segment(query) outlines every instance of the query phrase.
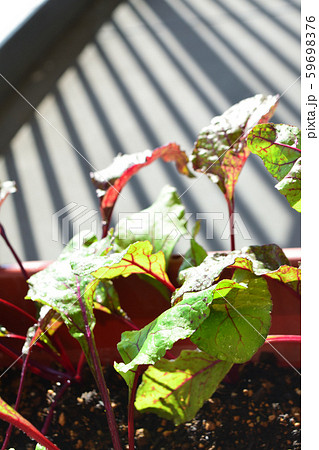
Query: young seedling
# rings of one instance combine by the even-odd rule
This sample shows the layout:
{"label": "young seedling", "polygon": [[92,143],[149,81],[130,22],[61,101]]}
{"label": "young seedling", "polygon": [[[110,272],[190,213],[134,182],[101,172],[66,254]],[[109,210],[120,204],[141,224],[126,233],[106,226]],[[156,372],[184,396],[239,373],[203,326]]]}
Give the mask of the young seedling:
{"label": "young seedling", "polygon": [[[37,324],[28,340],[23,372],[29,367],[40,372],[44,376],[50,373],[48,368],[31,365],[30,349],[33,345],[47,348],[66,370],[59,398],[73,379],[79,379],[84,356],[94,377],[104,404],[114,448],[118,450],[122,447],[94,334],[96,309],[112,315],[128,327],[117,346],[122,362],[114,363],[115,370],[125,379],[129,389],[128,410],[128,440],[130,450],[134,450],[134,407],[143,412],[153,412],[178,424],[191,420],[203,404],[214,392],[234,364],[247,362],[265,342],[300,341],[300,336],[268,335],[271,322],[272,300],[268,286],[269,280],[275,280],[296,296],[300,297],[300,269],[291,266],[281,249],[275,245],[252,246],[241,250],[235,250],[233,214],[235,206],[234,195],[236,182],[250,151],[261,155],[266,166],[279,182],[277,186],[295,209],[300,210],[300,137],[298,128],[268,123],[278,103],[278,96],[257,95],[232,107],[221,116],[213,119],[210,126],[200,132],[191,157],[194,170],[207,174],[212,181],[216,182],[226,198],[230,215],[231,253],[209,255],[196,241],[198,226],[192,232],[188,232],[185,210],[174,187],[165,187],[154,204],[145,210],[132,216],[131,220],[138,219],[145,211],[149,216],[148,226],[139,230],[138,236],[131,231],[123,236],[124,222],[120,221],[113,230],[109,229],[112,212],[123,188],[133,175],[159,158],[167,162],[174,161],[180,174],[193,176],[187,166],[188,157],[175,143],[131,155],[118,156],[108,169],[90,174],[100,200],[102,223],[102,238],[81,235],[76,237],[67,245],[58,259],[44,270],[34,275],[28,280],[29,288],[27,299],[36,302],[39,308],[39,317],[29,319]],[[134,275],[156,287],[167,301],[167,309],[140,330],[122,308],[113,280]],[[76,369],[71,368],[65,352],[56,352],[59,346],[55,329],[48,340],[37,340],[53,326],[54,322],[65,324],[71,334],[81,345],[83,352]],[[183,234],[188,236],[189,248],[186,252],[176,286],[169,277],[166,268],[177,241]],[[11,410],[1,401],[0,417],[19,427],[47,448],[56,448]],[[193,343],[193,349],[183,350],[177,358],[171,350],[175,343],[187,339]],[[3,330],[3,338],[23,338]],[[47,432],[52,415],[52,409],[42,431]],[[158,230],[157,212],[163,217],[160,234]],[[14,314],[24,314],[15,308]],[[174,215],[174,224],[168,217]]]}

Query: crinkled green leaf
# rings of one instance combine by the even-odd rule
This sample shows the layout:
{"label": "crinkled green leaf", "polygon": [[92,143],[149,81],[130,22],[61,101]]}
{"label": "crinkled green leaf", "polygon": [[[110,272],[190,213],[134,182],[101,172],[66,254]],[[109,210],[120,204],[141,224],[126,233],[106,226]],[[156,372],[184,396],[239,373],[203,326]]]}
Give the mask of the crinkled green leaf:
{"label": "crinkled green leaf", "polygon": [[[266,269],[270,270],[274,270],[278,269],[282,265],[289,265],[289,261],[283,251],[278,245],[274,244],[268,244],[259,246],[255,245],[245,247],[239,251],[237,256],[243,256],[248,255],[253,262],[255,271],[259,269],[262,270]],[[234,254],[237,253],[235,250]]]}
{"label": "crinkled green leaf", "polygon": [[301,212],[301,158],[299,158],[294,165],[290,171],[280,182],[275,185],[275,188],[282,194],[286,197],[289,203],[293,208],[299,212]]}
{"label": "crinkled green leaf", "polygon": [[[56,270],[40,275],[36,280],[35,278],[28,280],[32,283],[29,289],[27,298],[45,305],[48,305],[60,314],[64,322],[69,329],[71,335],[78,340],[87,357],[90,353],[85,336],[86,334],[85,323],[79,301],[78,290],[80,291],[82,298],[84,298],[85,289],[88,284],[89,280],[75,275],[66,280],[64,272],[58,272],[61,268],[56,265]],[[95,324],[95,318],[93,312],[93,303],[85,302],[86,313],[88,318],[88,325],[92,331]]]}
{"label": "crinkled green leaf", "polygon": [[235,262],[230,267],[234,268],[238,268],[248,270],[255,274],[259,276],[263,276],[265,279],[270,278],[275,279],[284,283],[291,283],[301,280],[301,269],[293,266],[285,265],[280,266],[278,269],[272,271],[268,269],[257,267],[259,266],[254,265],[254,262],[246,258],[239,257],[235,259]]}
{"label": "crinkled green leaf", "polygon": [[70,263],[71,258],[79,259],[91,256],[105,254],[106,250],[109,246],[109,238],[106,238],[101,241],[97,241],[95,237],[90,237],[90,240],[85,239],[82,246],[78,248],[80,239],[77,235],[65,249],[57,260],[42,271],[37,273],[28,279],[29,289],[26,298],[37,302],[43,305],[47,305],[59,314],[69,329],[71,335],[79,341],[87,356],[91,355],[85,337],[85,325],[79,300],[79,294],[85,301],[86,311],[90,328],[93,329],[95,322],[95,318],[93,312],[93,301],[95,301],[95,296],[102,295],[101,291],[97,287],[95,294],[85,296],[87,288],[94,279],[92,275],[77,276],[72,270]]}
{"label": "crinkled green leaf", "polygon": [[234,189],[239,175],[250,152],[247,146],[246,139],[249,132],[256,124],[268,122],[275,110],[278,102],[279,96],[263,95],[259,94],[241,101],[230,108],[222,115],[212,119],[211,124],[200,131],[192,156],[192,162],[195,170],[206,173],[210,179],[218,185],[229,201],[232,200]]}
{"label": "crinkled green leaf", "polygon": [[179,282],[182,284],[180,288],[176,289],[172,296],[172,303],[174,304],[181,300],[185,293],[196,292],[206,289],[212,286],[223,270],[235,261],[235,257],[232,253],[228,255],[207,256],[203,262],[198,267],[191,267],[180,272],[179,277]]}
{"label": "crinkled green leaf", "polygon": [[199,348],[210,355],[222,360],[226,360],[235,363],[242,363],[249,360],[264,342],[267,336],[271,322],[271,314],[272,305],[271,296],[268,290],[267,281],[246,271],[245,278],[241,277],[241,284],[235,283],[232,289],[225,295],[220,292],[217,287],[215,291],[214,300],[210,307],[211,311],[209,317],[204,321],[196,332],[191,337],[192,342],[196,344]]}
{"label": "crinkled green leaf", "polygon": [[170,186],[165,186],[160,193],[159,197],[150,207],[128,217],[121,219],[115,229],[114,236],[114,251],[121,251],[126,249],[129,245],[138,241],[148,240],[152,243],[154,252],[163,251],[165,258],[167,264],[174,248],[180,237],[183,235],[189,234],[186,227],[185,212],[185,208],[178,197],[176,189]]}
{"label": "crinkled green leaf", "polygon": [[217,360],[203,352],[195,351],[188,351],[184,350],[176,360],[170,360],[162,359],[153,366],[150,366],[143,375],[142,382],[138,389],[135,404],[136,409],[142,412],[150,412],[155,413],[162,417],[173,421],[177,425],[194,418],[197,412],[208,398],[209,399],[232,366],[232,362]]}
{"label": "crinkled green leaf", "polygon": [[38,442],[43,445],[45,449],[50,450],[60,450],[41,433],[27,420],[17,412],[0,397],[0,419],[6,421],[23,431],[30,437]]}
{"label": "crinkled green leaf", "polygon": [[[198,328],[203,321],[207,318],[210,311],[209,305],[212,303],[216,286],[209,289],[194,293],[185,295],[183,300],[163,313],[153,321],[142,329],[138,331],[129,331],[122,333],[121,340],[118,345],[118,350],[124,362],[119,364],[115,363],[114,367],[123,377],[130,387],[134,376],[134,372],[139,365],[154,364],[180,339],[185,339],[191,336]],[[223,280],[218,288],[225,295],[230,291],[235,283],[230,280]]]}
{"label": "crinkled green leaf", "polygon": [[[29,288],[27,298],[50,306],[55,310],[59,310],[58,305],[52,304],[59,301],[60,307],[67,312],[67,306],[77,301],[77,279],[71,267],[70,262],[73,258],[81,260],[81,259],[98,257],[106,253],[106,249],[109,248],[109,237],[97,242],[96,237],[91,237],[89,241],[86,238],[80,247],[81,237],[77,236],[66,246],[57,260],[51,264],[45,269],[35,274],[28,280]],[[91,281],[95,281],[94,277],[89,274],[81,275],[81,292],[84,293],[86,288]],[[97,291],[95,295],[100,302],[101,291]]]}
{"label": "crinkled green leaf", "polygon": [[86,258],[72,262],[72,267],[75,273],[84,274],[92,273],[94,277],[103,280],[108,279],[112,279],[119,276],[127,277],[133,274],[146,274],[160,281],[173,291],[174,289],[166,273],[165,260],[163,252],[152,253],[153,248],[149,240],[132,244],[126,249],[120,253],[115,253],[102,257],[98,257]]}
{"label": "crinkled green leaf", "polygon": [[289,261],[278,246],[271,244],[272,245],[258,246],[254,246],[246,248],[249,259],[243,252],[243,256],[238,256],[235,261],[230,267],[231,268],[248,270],[258,276],[261,276],[266,279],[274,279],[287,285],[298,293],[300,294],[301,270],[302,269],[289,265]]}
{"label": "crinkled green leaf", "polygon": [[265,166],[272,176],[281,181],[290,171],[295,163],[301,157],[301,133],[299,128],[283,124],[275,124],[269,123],[255,126],[248,136],[247,141],[247,145],[251,152],[257,154],[263,161]]}
{"label": "crinkled green leaf", "polygon": [[224,269],[229,268],[242,268],[250,271],[257,275],[261,275],[266,277],[275,278],[285,283],[300,280],[300,269],[289,266],[289,262],[280,247],[274,244],[268,245],[247,247],[240,250],[231,252],[227,254],[223,253],[217,253],[213,255],[209,255],[199,266],[190,268],[180,273],[179,281],[183,282],[182,286],[173,293],[172,298],[173,303],[178,302],[186,292],[196,292],[205,289],[214,284]]}

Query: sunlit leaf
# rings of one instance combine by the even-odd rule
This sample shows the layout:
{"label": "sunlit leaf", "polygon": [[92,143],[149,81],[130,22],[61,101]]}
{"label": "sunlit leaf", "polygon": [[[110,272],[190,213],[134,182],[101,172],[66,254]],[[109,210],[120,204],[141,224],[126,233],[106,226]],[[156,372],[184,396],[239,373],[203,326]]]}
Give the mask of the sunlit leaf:
{"label": "sunlit leaf", "polygon": [[43,445],[45,449],[50,450],[60,450],[41,433],[27,420],[17,412],[10,406],[0,397],[0,419],[6,421],[23,431],[31,438]]}
{"label": "sunlit leaf", "polygon": [[81,260],[74,261],[72,264],[73,271],[84,276],[91,272],[95,278],[103,280],[116,278],[120,276],[127,277],[133,274],[146,274],[160,281],[167,286],[169,290],[173,291],[175,289],[168,277],[165,269],[166,265],[163,252],[152,253],[153,248],[149,240],[132,244],[126,249],[120,253],[114,253],[101,257],[85,258]]}
{"label": "sunlit leaf", "polygon": [[[164,312],[153,321],[142,329],[138,331],[129,331],[122,333],[121,340],[118,345],[118,350],[123,359],[124,363],[115,363],[115,368],[123,377],[129,386],[131,386],[135,370],[140,365],[144,365],[155,364],[178,340],[189,338],[207,318],[210,312],[210,306],[215,295],[215,286],[209,289],[185,295],[182,301]],[[223,280],[219,286],[219,294],[227,295],[236,283],[231,280]]]}
{"label": "sunlit leaf", "polygon": [[82,242],[82,246],[78,247],[80,242],[79,237],[75,237],[72,241],[61,254],[59,259],[42,271],[37,273],[28,279],[29,289],[26,298],[37,302],[43,305],[47,305],[59,314],[69,329],[72,336],[78,340],[87,356],[90,357],[90,351],[85,336],[85,324],[81,307],[79,300],[79,296],[83,298],[90,329],[92,330],[95,324],[95,318],[93,312],[93,302],[99,300],[99,295],[104,295],[97,287],[94,293],[90,291],[90,295],[86,295],[86,291],[91,282],[95,280],[93,276],[89,274],[81,276],[75,275],[71,268],[70,261],[71,258],[80,259],[86,257],[97,257],[102,254],[106,254],[109,244],[109,237],[99,241],[94,237],[87,238]]}
{"label": "sunlit leaf", "polygon": [[136,409],[142,412],[151,412],[167,419],[173,420],[176,425],[192,419],[203,404],[213,394],[220,383],[232,366],[231,362],[218,360],[202,352],[196,351],[185,351],[184,349],[176,360],[170,360],[162,359],[153,366],[150,366],[143,375],[142,382],[138,389],[135,404]]}
{"label": "sunlit leaf", "polygon": [[181,287],[175,290],[175,291],[172,295],[172,304],[176,303],[182,299],[185,293],[193,292],[197,292],[210,287],[214,284],[223,270],[235,261],[235,257],[232,253],[228,255],[207,256],[199,266],[187,268],[179,273],[179,280]]}
{"label": "sunlit leaf", "polygon": [[282,194],[286,197],[289,203],[293,208],[299,212],[301,212],[301,158],[299,158],[294,165],[290,171],[280,182],[275,185],[275,188]]}
{"label": "sunlit leaf", "polygon": [[283,179],[290,171],[295,163],[301,156],[301,133],[299,128],[283,124],[274,124],[270,123],[258,125],[249,133],[247,140],[248,146],[251,152],[257,154],[263,161],[265,166],[272,176],[276,178],[279,181]]}
{"label": "sunlit leaf", "polygon": [[289,283],[300,280],[300,269],[287,265],[290,263],[279,246],[273,244],[268,245],[247,247],[240,250],[231,252],[227,254],[223,253],[217,253],[213,255],[209,255],[198,267],[194,267],[187,269],[180,273],[180,277],[181,287],[174,292],[172,296],[172,302],[175,303],[179,301],[186,292],[194,292],[206,289],[214,284],[218,279],[224,269],[241,268],[249,271],[259,276],[274,278],[284,283]]}
{"label": "sunlit leaf", "polygon": [[122,189],[130,179],[134,175],[142,168],[150,164],[159,158],[166,162],[175,162],[178,171],[183,174],[188,176],[192,176],[187,166],[188,160],[187,156],[176,143],[170,143],[152,150],[146,150],[142,152],[124,155],[118,155],[110,166],[103,170],[91,173],[91,178],[97,192],[98,197],[101,197],[101,209],[103,213],[105,223],[109,222],[114,205]]}
{"label": "sunlit leaf", "polygon": [[[50,307],[44,304],[39,311],[38,320],[36,326],[41,332],[38,339],[43,342],[56,354],[60,354],[51,339],[55,332],[62,326],[63,322],[59,314]],[[32,327],[27,331],[32,333]]]}
{"label": "sunlit leaf", "polygon": [[209,126],[204,128],[199,134],[192,156],[192,162],[195,170],[205,173],[213,182],[217,183],[220,188],[228,200],[232,200],[236,182],[241,171],[250,152],[247,146],[246,139],[249,132],[256,124],[268,122],[275,110],[278,102],[279,96],[263,95],[260,94],[253,97],[245,99],[229,108],[223,115],[213,118]]}
{"label": "sunlit leaf", "polygon": [[85,290],[84,295],[85,300],[90,302],[90,303],[94,304],[94,308],[108,313],[109,314],[117,314],[126,317],[126,313],[124,311],[121,307],[119,297],[117,292],[111,280],[101,280],[94,278],[87,286]]}
{"label": "sunlit leaf", "polygon": [[271,296],[268,290],[267,282],[263,279],[245,270],[244,275],[239,281],[241,283],[234,283],[233,288],[225,295],[218,288],[222,281],[217,284],[214,296],[214,300],[210,307],[211,311],[209,317],[204,321],[196,332],[191,337],[192,342],[196,344],[199,348],[214,357],[236,363],[241,363],[249,360],[258,349],[264,342],[266,338],[270,327],[271,319],[270,313],[272,308]]}
{"label": "sunlit leaf", "polygon": [[235,268],[247,270],[253,273],[258,276],[261,276],[266,279],[275,279],[281,282],[286,284],[290,284],[301,280],[301,269],[293,266],[286,265],[282,265],[275,270],[270,270],[266,268],[261,267],[249,259],[242,257],[237,257],[234,262],[229,268]]}

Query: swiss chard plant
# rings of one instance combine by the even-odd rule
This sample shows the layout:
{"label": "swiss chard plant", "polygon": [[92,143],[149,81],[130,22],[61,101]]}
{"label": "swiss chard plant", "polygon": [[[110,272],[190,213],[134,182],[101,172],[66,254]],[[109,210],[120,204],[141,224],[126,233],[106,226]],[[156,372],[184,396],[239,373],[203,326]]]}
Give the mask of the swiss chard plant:
{"label": "swiss chard plant", "polygon": [[[211,124],[200,132],[190,157],[175,143],[139,153],[117,156],[109,168],[90,174],[99,198],[102,221],[102,238],[87,234],[74,237],[56,261],[27,280],[29,289],[26,300],[36,302],[38,315],[34,318],[2,298],[0,303],[14,314],[27,316],[31,324],[26,336],[20,336],[6,329],[4,322],[0,331],[0,350],[19,362],[22,368],[21,382],[14,409],[0,398],[0,418],[25,431],[45,448],[54,449],[58,448],[45,437],[56,403],[70,385],[81,380],[81,371],[85,360],[95,379],[103,402],[114,449],[118,450],[122,447],[94,334],[97,310],[113,316],[127,326],[116,348],[123,361],[114,363],[114,367],[128,385],[128,440],[130,449],[134,449],[134,409],[144,412],[153,412],[178,424],[191,420],[206,400],[212,395],[235,363],[246,363],[266,341],[287,340],[300,340],[300,336],[268,336],[271,323],[272,300],[268,285],[269,280],[276,280],[296,296],[300,295],[300,269],[290,265],[282,250],[274,244],[235,249],[234,228],[235,188],[237,180],[251,151],[260,156],[268,170],[278,181],[276,188],[285,196],[292,207],[300,212],[300,179],[301,155],[300,132],[296,127],[269,122],[278,102],[278,96],[257,95],[233,106],[222,115],[212,119]],[[231,251],[227,253],[208,254],[196,240],[199,225],[188,231],[185,209],[173,187],[165,186],[153,205],[110,228],[112,212],[123,188],[133,175],[159,158],[166,162],[175,162],[179,174],[192,177],[191,164],[195,172],[205,173],[222,191],[228,206],[230,218]],[[140,329],[123,309],[114,280],[120,277],[129,277],[134,274],[155,287],[167,301],[167,308],[151,322]],[[40,433],[17,412],[26,369],[47,378],[62,381],[61,389]],[[189,247],[184,256],[177,283],[167,274],[167,266],[179,237],[188,236]],[[80,343],[82,353],[77,365],[73,366],[57,335],[61,324],[66,324],[70,334]],[[58,364],[59,370],[37,363],[31,356],[38,346]],[[127,220],[136,221],[147,212],[148,224],[137,233],[127,230]],[[188,339],[192,344],[192,349],[182,350],[176,358],[172,350],[175,343]],[[13,339],[23,342],[22,356],[13,351],[6,343]],[[1,184],[1,200],[15,189],[13,183]],[[9,427],[2,449],[7,447],[11,431]],[[14,251],[2,226],[1,235]],[[14,253],[25,276],[24,266]]]}

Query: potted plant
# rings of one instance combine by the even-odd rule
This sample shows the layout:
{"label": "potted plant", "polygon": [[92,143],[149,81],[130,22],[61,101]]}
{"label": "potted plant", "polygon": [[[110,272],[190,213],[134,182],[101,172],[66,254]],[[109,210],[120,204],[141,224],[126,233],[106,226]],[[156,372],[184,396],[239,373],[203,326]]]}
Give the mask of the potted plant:
{"label": "potted plant", "polygon": [[[4,270],[1,275],[7,282],[1,294],[1,309],[12,312],[4,315],[0,337],[0,351],[23,368],[14,409],[0,398],[0,418],[22,429],[39,442],[38,448],[58,449],[45,437],[57,403],[72,382],[80,381],[85,360],[91,370],[102,399],[114,449],[121,449],[122,445],[101,363],[114,362],[115,369],[124,379],[129,389],[128,412],[128,446],[134,448],[134,411],[153,412],[178,424],[191,420],[199,409],[211,396],[235,364],[245,363],[267,348],[282,356],[285,364],[298,365],[301,359],[295,346],[300,345],[300,270],[296,261],[291,266],[283,251],[274,244],[236,250],[234,229],[235,185],[241,170],[251,151],[258,154],[271,174],[279,181],[276,187],[287,199],[292,207],[300,211],[300,131],[294,126],[268,123],[278,103],[278,96],[257,95],[233,106],[199,133],[191,158],[193,169],[206,174],[222,191],[228,204],[231,242],[231,252],[209,254],[196,241],[199,224],[191,232],[187,228],[185,210],[174,187],[164,187],[154,204],[142,212],[121,220],[114,229],[110,229],[112,210],[123,188],[136,172],[160,158],[166,162],[174,161],[179,173],[192,178],[186,153],[175,143],[131,155],[119,155],[109,168],[90,174],[99,198],[102,221],[102,238],[83,234],[73,238],[55,262],[36,267],[24,265],[16,255],[3,228],[1,234],[13,252],[20,268],[20,279],[10,283],[12,272]],[[61,386],[41,431],[37,430],[17,412],[27,369],[47,379],[59,381]],[[175,245],[182,234],[188,238],[189,250],[178,259],[172,257]],[[2,199],[14,188],[14,184],[2,184]],[[11,431],[9,427],[2,448],[6,449]],[[290,319],[283,326],[283,317]]]}

